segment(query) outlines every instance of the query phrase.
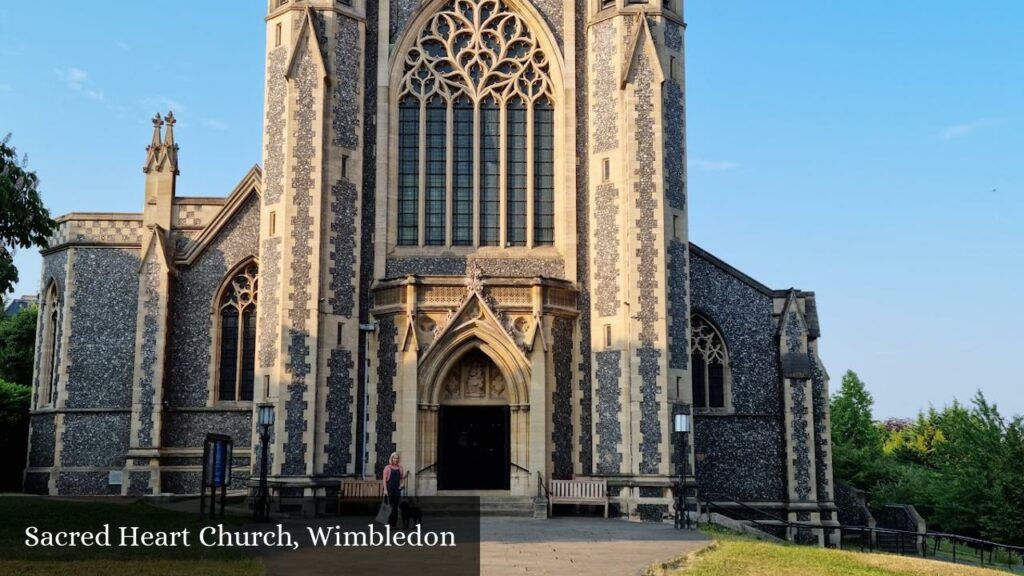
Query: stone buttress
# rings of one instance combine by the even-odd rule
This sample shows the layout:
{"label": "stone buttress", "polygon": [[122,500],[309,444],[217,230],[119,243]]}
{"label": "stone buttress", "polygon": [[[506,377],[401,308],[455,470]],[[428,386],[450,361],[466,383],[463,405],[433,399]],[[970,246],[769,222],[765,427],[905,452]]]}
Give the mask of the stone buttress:
{"label": "stone buttress", "polygon": [[590,6],[586,41],[587,51],[588,143],[590,286],[590,336],[593,386],[594,473],[615,476],[612,491],[622,505],[644,517],[658,517],[669,510],[674,452],[670,413],[674,410],[689,411],[687,245],[683,55],[683,24],[681,8],[657,2],[637,3],[619,1]]}
{"label": "stone buttress", "polygon": [[260,222],[261,299],[257,335],[257,376],[255,400],[272,402],[275,409],[271,475],[274,482],[299,494],[319,484],[336,486],[339,476],[353,473],[359,457],[355,435],[360,300],[359,293],[361,190],[363,183],[363,82],[367,24],[363,5],[329,0],[298,2],[271,0],[268,14],[264,137],[264,186]]}

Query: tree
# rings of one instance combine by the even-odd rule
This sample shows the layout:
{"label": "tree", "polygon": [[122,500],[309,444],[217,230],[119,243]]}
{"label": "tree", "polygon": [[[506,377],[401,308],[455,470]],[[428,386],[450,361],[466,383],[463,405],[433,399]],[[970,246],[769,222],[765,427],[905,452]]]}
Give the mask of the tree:
{"label": "tree", "polygon": [[38,189],[38,176],[27,168],[27,155],[19,162],[15,149],[9,145],[10,135],[0,140],[0,294],[9,292],[18,280],[18,273],[13,262],[14,252],[19,248],[28,248],[34,245],[45,246],[56,225],[43,205]]}
{"label": "tree", "polygon": [[879,446],[881,437],[872,417],[873,399],[865,385],[854,371],[848,370],[843,376],[840,389],[830,401],[833,443],[859,448]]}
{"label": "tree", "polygon": [[13,491],[21,491],[21,476],[26,454],[28,438],[28,417],[31,394],[31,387],[6,382],[0,379],[0,454],[4,454],[6,465],[0,468],[0,492]]}
{"label": "tree", "polygon": [[993,540],[1020,545],[1024,545],[1024,478],[1024,418],[1016,416],[1007,427],[1004,454],[999,464],[998,476],[999,480],[992,495],[993,499],[1002,504],[987,517],[982,519],[983,532]]}
{"label": "tree", "polygon": [[855,372],[851,370],[844,374],[840,388],[830,402],[833,449],[833,470],[836,478],[871,492],[872,487],[890,480],[893,474],[890,460],[882,450],[882,431],[872,418],[873,398]]}
{"label": "tree", "polygon": [[10,318],[0,318],[0,380],[27,386],[31,385],[32,378],[38,309],[36,306],[29,306]]}
{"label": "tree", "polygon": [[934,456],[940,444],[945,441],[945,435],[939,421],[940,414],[933,406],[926,412],[920,412],[916,421],[892,419],[886,421],[885,426],[884,449],[887,455],[892,455],[901,461],[934,466]]}

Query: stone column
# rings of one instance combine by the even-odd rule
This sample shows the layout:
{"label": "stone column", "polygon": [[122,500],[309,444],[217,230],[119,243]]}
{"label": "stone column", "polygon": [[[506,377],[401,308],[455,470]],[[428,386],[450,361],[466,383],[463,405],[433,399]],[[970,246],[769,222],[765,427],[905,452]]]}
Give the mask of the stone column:
{"label": "stone column", "polygon": [[[818,524],[820,520],[817,492],[814,447],[813,403],[811,378],[812,374],[808,343],[806,320],[799,304],[796,292],[792,291],[786,301],[780,318],[779,345],[783,382],[784,418],[787,461],[787,477],[789,508],[788,517],[790,522],[804,522]],[[823,544],[823,534],[821,530],[799,530],[788,537],[799,540],[812,540]]]}
{"label": "stone column", "polygon": [[685,140],[682,64],[682,9],[659,9],[660,1],[637,6],[621,2],[589,14],[588,45],[589,169],[591,329],[594,374],[595,466],[598,474],[625,474],[630,478],[617,480],[632,486],[641,481],[649,488],[631,492],[639,499],[656,498],[639,511],[649,519],[668,511],[664,503],[667,492],[650,485],[667,486],[671,479],[670,399],[689,402],[688,342],[687,237],[685,186]]}
{"label": "stone column", "polygon": [[146,233],[140,270],[133,384],[130,441],[121,494],[135,496],[160,493],[159,459],[161,443],[162,418],[168,331],[170,312],[170,288],[173,269],[168,259],[169,250],[166,233],[157,225],[153,225]]}

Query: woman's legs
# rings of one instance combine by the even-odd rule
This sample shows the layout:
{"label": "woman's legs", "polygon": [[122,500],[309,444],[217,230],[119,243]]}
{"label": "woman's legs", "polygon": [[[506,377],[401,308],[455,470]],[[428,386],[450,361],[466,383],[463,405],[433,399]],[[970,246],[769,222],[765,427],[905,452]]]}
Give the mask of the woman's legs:
{"label": "woman's legs", "polygon": [[388,521],[389,526],[393,528],[397,528],[397,523],[400,504],[400,491],[394,491],[388,490],[388,500],[391,506],[391,512]]}

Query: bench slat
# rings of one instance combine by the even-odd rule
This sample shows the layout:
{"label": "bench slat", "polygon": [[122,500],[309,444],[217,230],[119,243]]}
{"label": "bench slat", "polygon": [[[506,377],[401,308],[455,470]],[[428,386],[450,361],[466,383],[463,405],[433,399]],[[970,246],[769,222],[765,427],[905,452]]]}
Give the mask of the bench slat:
{"label": "bench slat", "polygon": [[607,519],[609,502],[606,480],[591,480],[551,480],[549,484],[549,515],[551,515],[554,504],[595,504],[604,506],[604,514]]}
{"label": "bench slat", "polygon": [[383,490],[381,482],[376,480],[354,480],[342,482],[340,496],[343,498],[363,499],[368,498],[377,498],[383,496]]}

